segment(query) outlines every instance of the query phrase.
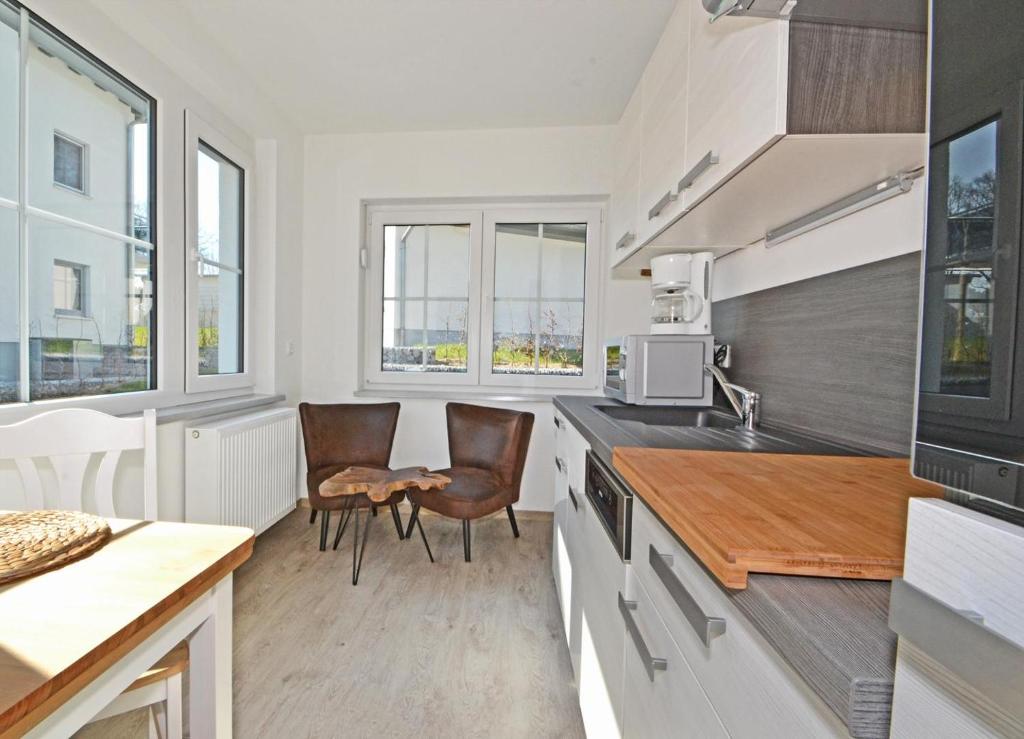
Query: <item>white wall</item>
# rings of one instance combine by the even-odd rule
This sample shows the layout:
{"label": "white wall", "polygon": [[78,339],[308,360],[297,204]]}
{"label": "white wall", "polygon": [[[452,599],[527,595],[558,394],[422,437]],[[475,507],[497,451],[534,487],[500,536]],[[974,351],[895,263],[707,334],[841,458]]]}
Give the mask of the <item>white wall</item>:
{"label": "white wall", "polygon": [[[474,197],[479,198],[602,196],[610,192],[613,126],[394,134],[315,136],[306,139],[303,245],[303,348],[302,397],[311,402],[351,402],[359,373],[358,343],[361,330],[358,253],[361,237],[361,199]],[[448,464],[443,399],[403,399],[392,463],[399,466],[418,464],[437,468]],[[552,407],[550,401],[501,404],[535,413],[536,420],[519,507],[526,510],[550,510],[554,488],[552,446]],[[645,282],[608,282],[606,269],[601,271],[605,293],[602,335],[645,330],[649,292]]]}

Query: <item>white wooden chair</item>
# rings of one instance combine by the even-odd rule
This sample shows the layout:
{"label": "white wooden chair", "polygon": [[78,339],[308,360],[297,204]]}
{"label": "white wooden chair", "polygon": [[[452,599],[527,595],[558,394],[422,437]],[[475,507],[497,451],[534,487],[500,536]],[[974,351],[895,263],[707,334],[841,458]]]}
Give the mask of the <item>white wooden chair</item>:
{"label": "white wooden chair", "polygon": [[[103,517],[117,517],[114,505],[114,476],[123,451],[143,450],[143,519],[157,520],[156,448],[156,414],[154,410],[146,410],[141,418],[120,418],[88,409],[63,409],[40,414],[15,424],[0,427],[0,461],[14,460],[22,481],[25,511],[47,508],[40,463],[47,460],[55,475],[58,497],[57,509],[84,510],[86,505],[86,475],[93,457],[101,454],[93,485],[95,512]],[[182,642],[133,683],[116,699],[95,717],[95,721],[139,708],[150,707],[149,735],[161,739],[182,739],[182,674],[188,664],[188,645]]]}

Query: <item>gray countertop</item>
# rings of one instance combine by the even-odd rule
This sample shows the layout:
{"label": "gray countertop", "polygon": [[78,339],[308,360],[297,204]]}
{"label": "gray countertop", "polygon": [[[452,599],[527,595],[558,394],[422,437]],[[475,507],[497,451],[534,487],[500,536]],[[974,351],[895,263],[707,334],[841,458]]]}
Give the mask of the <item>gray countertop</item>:
{"label": "gray countertop", "polygon": [[[746,591],[722,589],[762,636],[825,703],[840,717],[854,738],[888,737],[897,636],[887,628],[890,583],[846,579],[750,574]],[[755,432],[709,428],[656,428],[611,419],[598,408],[621,404],[603,397],[557,396],[553,403],[590,443],[592,450],[612,469],[612,449],[617,446],[813,454],[859,454],[857,450],[771,427]]]}

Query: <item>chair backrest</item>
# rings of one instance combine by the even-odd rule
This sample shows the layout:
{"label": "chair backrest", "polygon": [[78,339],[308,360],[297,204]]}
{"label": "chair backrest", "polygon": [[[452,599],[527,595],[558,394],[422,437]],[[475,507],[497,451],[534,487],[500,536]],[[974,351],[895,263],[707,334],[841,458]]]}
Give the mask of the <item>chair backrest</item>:
{"label": "chair backrest", "polygon": [[46,459],[55,472],[59,490],[59,508],[70,510],[83,510],[86,472],[93,455],[101,455],[95,478],[94,489],[97,514],[107,517],[116,517],[113,486],[116,469],[123,451],[144,450],[143,515],[146,520],[157,520],[156,461],[156,410],[146,410],[140,418],[120,418],[89,409],[62,409],[40,414],[14,424],[0,427],[0,460],[14,460],[22,481],[26,510],[43,509],[45,505],[42,480],[39,469],[39,460]]}
{"label": "chair backrest", "polygon": [[521,481],[535,416],[531,413],[452,402],[446,405],[449,449],[451,465],[481,468],[489,470],[498,476],[504,484],[518,488]]}
{"label": "chair backrest", "polygon": [[372,404],[320,404],[300,403],[299,409],[308,472],[330,465],[368,465],[386,467],[389,463],[400,410],[400,402]]}

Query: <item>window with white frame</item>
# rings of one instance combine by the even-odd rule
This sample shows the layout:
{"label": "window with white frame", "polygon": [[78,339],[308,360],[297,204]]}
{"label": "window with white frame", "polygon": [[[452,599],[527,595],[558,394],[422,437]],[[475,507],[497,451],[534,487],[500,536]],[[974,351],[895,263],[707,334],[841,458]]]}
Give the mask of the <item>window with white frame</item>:
{"label": "window with white frame", "polygon": [[59,315],[82,316],[86,315],[87,266],[55,259],[53,266],[53,291],[54,311]]}
{"label": "window with white frame", "polygon": [[249,154],[191,111],[186,112],[186,221],[189,257],[186,284],[188,331],[186,390],[190,392],[250,387],[252,383],[248,371],[247,313],[248,197],[248,179],[252,170]]}
{"label": "window with white frame", "polygon": [[53,138],[53,179],[55,184],[83,194],[87,193],[87,177],[86,173],[87,159],[87,145],[55,131]]}
{"label": "window with white frame", "polygon": [[601,214],[600,206],[558,205],[496,206],[477,209],[446,205],[412,209],[396,205],[367,206],[367,259],[363,383],[367,387],[440,385],[531,388],[541,392],[561,389],[596,387],[599,373],[595,356],[596,305],[587,305],[596,282]]}
{"label": "window with white frame", "polygon": [[156,388],[154,288],[155,100],[18,4],[0,0],[0,403],[118,393]]}

